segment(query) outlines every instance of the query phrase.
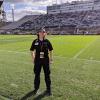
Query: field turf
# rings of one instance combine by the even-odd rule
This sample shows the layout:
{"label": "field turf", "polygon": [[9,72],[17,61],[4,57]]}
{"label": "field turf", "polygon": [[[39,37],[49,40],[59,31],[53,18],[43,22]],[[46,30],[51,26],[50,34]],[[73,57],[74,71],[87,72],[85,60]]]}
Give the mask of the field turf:
{"label": "field turf", "polygon": [[[46,97],[40,96],[39,96],[45,89],[44,75],[42,70],[41,77],[41,83],[39,91],[41,93],[37,95],[29,97],[27,100],[78,100],[100,100],[100,36],[50,36],[46,37],[52,42],[54,48],[53,55],[53,64],[50,66],[51,70],[52,87],[52,91],[53,95],[49,97],[45,96]],[[34,77],[33,69],[33,65],[29,50],[32,42],[36,37],[37,36],[27,35],[0,35],[0,100],[18,100],[33,89]]]}

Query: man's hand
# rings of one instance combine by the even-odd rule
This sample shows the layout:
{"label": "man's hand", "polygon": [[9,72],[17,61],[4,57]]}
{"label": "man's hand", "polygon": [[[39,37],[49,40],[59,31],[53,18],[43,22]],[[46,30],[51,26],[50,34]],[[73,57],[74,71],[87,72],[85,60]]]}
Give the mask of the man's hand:
{"label": "man's hand", "polygon": [[53,62],[52,51],[49,51],[49,61],[51,65]]}
{"label": "man's hand", "polygon": [[34,51],[31,51],[32,61],[32,62],[34,65],[35,55]]}
{"label": "man's hand", "polygon": [[51,59],[49,61],[51,65],[53,63],[53,59]]}
{"label": "man's hand", "polygon": [[32,62],[34,65],[34,60],[35,60],[32,56]]}

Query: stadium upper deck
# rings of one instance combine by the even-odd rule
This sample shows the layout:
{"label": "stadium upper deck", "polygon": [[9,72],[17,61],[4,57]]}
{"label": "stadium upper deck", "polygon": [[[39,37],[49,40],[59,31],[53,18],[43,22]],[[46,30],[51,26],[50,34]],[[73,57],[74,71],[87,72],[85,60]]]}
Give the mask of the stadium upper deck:
{"label": "stadium upper deck", "polygon": [[87,1],[73,1],[70,3],[66,2],[68,3],[61,4],[57,4],[50,6],[47,7],[47,13],[49,14],[62,13],[75,12],[87,11],[92,10],[100,10],[100,0],[89,0]]}

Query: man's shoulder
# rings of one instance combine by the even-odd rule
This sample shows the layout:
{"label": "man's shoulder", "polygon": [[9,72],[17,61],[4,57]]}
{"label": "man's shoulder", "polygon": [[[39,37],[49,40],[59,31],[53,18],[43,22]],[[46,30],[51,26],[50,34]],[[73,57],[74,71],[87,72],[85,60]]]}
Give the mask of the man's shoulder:
{"label": "man's shoulder", "polygon": [[33,42],[37,42],[38,40],[39,39],[34,39]]}
{"label": "man's shoulder", "polygon": [[51,42],[47,39],[45,39],[46,42]]}

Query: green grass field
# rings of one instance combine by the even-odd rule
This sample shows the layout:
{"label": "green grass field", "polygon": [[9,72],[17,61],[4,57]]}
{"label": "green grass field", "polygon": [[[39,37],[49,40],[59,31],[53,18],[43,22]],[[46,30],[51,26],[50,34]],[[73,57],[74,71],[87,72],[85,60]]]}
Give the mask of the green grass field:
{"label": "green grass field", "polygon": [[[100,100],[100,36],[48,36],[47,38],[52,42],[54,49],[53,53],[54,57],[53,58],[54,60],[52,65],[51,66],[52,89],[53,96],[49,97],[44,96],[46,97],[42,98],[42,100]],[[18,35],[4,35],[6,36],[0,35],[0,100],[12,100],[10,99],[5,99],[7,98],[11,98],[14,100],[20,100],[20,98],[30,91],[33,90],[33,81],[34,79],[33,66],[29,50],[33,39],[37,37],[36,36],[22,35],[16,36]],[[41,76],[41,81],[40,90],[38,90],[42,93],[45,89],[44,75],[42,71]],[[37,97],[32,96],[26,100],[41,100],[41,98],[39,99],[33,99]]]}

